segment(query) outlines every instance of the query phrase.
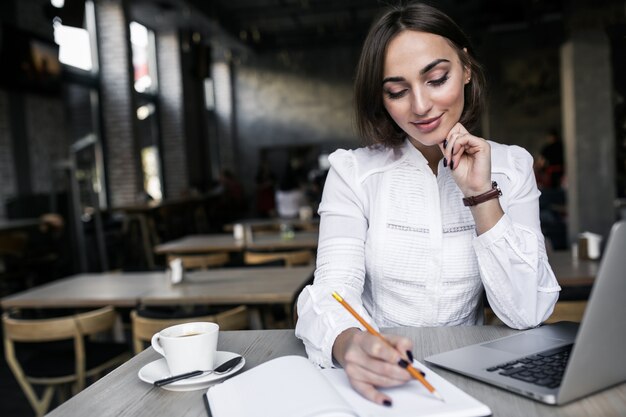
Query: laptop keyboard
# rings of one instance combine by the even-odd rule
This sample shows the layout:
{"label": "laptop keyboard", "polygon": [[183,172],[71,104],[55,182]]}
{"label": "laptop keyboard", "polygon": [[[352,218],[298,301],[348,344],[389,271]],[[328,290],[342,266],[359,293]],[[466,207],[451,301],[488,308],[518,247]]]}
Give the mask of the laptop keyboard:
{"label": "laptop keyboard", "polygon": [[492,372],[498,371],[498,374],[533,384],[550,388],[555,388],[560,386],[563,375],[573,344],[572,344],[546,351],[492,367],[488,368],[487,371]]}

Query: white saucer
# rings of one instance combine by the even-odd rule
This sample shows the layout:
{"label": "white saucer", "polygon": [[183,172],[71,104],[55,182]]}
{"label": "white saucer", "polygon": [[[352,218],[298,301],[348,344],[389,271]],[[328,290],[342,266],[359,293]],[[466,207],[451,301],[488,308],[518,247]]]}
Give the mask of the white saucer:
{"label": "white saucer", "polygon": [[[233,375],[241,369],[245,364],[245,358],[242,357],[241,362],[228,372],[220,375],[212,374],[207,374],[178,381],[162,386],[161,388],[172,391],[190,391],[203,389],[207,388],[214,383],[219,380]],[[171,375],[164,357],[155,361],[148,363],[139,370],[138,377],[143,381],[152,384],[157,380],[172,376]],[[230,359],[241,355],[232,352],[218,351],[217,350],[215,360],[216,367]]]}

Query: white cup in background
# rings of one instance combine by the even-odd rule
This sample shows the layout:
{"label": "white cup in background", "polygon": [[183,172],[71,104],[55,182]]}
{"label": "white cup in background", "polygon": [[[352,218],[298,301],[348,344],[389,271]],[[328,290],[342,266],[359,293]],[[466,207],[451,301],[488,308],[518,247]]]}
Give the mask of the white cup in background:
{"label": "white cup in background", "polygon": [[219,325],[215,323],[205,322],[190,322],[169,327],[157,333],[152,337],[151,344],[156,351],[165,357],[169,369],[172,375],[180,374],[197,370],[212,370],[214,366],[214,361],[217,348]]}
{"label": "white cup in background", "polygon": [[596,260],[600,258],[600,247],[602,239],[602,236],[598,234],[587,232],[579,234],[578,245],[578,257],[581,259],[585,259]]}
{"label": "white cup in background", "polygon": [[243,224],[235,224],[233,228],[233,235],[236,240],[243,240],[245,235],[245,232]]}
{"label": "white cup in background", "polygon": [[299,217],[301,221],[309,221],[311,220],[313,216],[313,212],[312,207],[308,206],[303,206],[299,208]]}

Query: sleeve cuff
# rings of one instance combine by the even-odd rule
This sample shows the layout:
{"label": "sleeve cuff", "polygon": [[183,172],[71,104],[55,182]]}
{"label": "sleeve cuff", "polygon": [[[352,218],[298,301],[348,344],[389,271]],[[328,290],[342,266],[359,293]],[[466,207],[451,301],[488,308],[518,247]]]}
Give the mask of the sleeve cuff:
{"label": "sleeve cuff", "polygon": [[505,213],[504,214],[501,219],[489,230],[478,236],[474,240],[474,245],[476,249],[482,249],[486,248],[495,242],[501,239],[505,234],[513,225],[511,218]]}

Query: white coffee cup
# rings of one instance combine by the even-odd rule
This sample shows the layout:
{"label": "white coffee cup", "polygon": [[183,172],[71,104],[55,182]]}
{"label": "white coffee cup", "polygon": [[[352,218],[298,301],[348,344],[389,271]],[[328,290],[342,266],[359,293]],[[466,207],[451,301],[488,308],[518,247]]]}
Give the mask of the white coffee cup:
{"label": "white coffee cup", "polygon": [[169,327],[153,335],[151,342],[152,347],[159,353],[165,357],[169,369],[172,375],[180,374],[197,370],[212,370],[214,366],[214,361],[217,348],[219,325],[215,323],[207,322],[190,322]]}

